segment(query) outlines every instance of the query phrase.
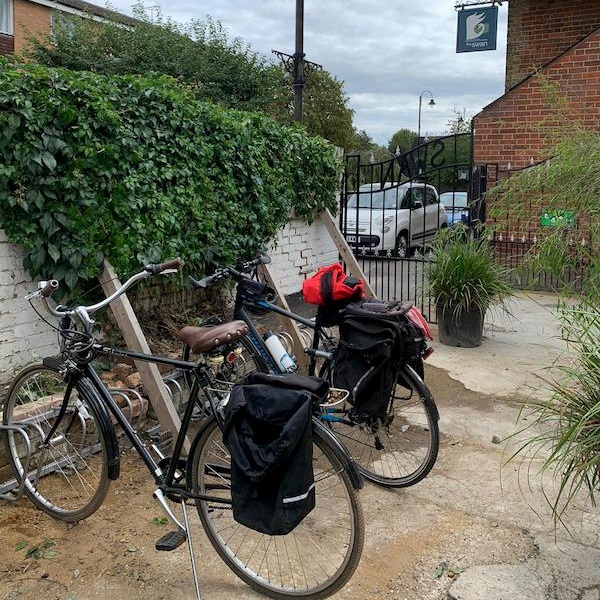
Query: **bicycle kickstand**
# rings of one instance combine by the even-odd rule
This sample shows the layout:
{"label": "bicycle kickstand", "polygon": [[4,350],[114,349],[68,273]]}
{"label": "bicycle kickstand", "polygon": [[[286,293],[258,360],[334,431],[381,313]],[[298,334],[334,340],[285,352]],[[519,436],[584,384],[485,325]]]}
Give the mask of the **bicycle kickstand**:
{"label": "bicycle kickstand", "polygon": [[201,594],[200,587],[195,559],[193,549],[192,538],[187,510],[185,502],[185,499],[182,499],[182,508],[184,520],[185,528],[187,532],[188,551],[189,551],[190,558],[197,600],[201,600]]}

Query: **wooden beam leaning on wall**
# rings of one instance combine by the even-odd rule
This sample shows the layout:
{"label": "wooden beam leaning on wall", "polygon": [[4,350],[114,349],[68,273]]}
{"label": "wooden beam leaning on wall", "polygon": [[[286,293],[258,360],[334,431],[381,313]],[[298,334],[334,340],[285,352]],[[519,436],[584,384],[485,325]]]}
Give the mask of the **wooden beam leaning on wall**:
{"label": "wooden beam leaning on wall", "polygon": [[321,219],[345,264],[348,273],[353,276],[362,278],[364,282],[365,294],[366,298],[371,298],[375,297],[375,293],[354,255],[346,240],[342,234],[334,218],[328,209],[326,209],[318,213],[319,218]]}
{"label": "wooden beam leaning on wall", "polygon": [[[136,367],[141,377],[143,385],[162,428],[171,432],[176,437],[181,425],[179,417],[156,364],[140,361],[135,361]],[[126,344],[130,351],[147,354],[151,353],[149,346],[126,294],[124,294],[109,304]],[[99,279],[104,292],[107,297],[116,291],[121,285],[110,262],[104,261],[104,270]],[[185,451],[189,453],[190,445],[189,439],[185,440],[184,447]]]}

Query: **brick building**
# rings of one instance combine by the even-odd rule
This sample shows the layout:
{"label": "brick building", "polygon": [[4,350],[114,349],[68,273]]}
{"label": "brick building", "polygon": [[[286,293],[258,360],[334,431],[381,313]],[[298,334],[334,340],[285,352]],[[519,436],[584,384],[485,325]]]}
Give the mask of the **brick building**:
{"label": "brick building", "polygon": [[561,93],[565,96],[570,114],[590,128],[600,130],[600,0],[511,0],[508,4],[508,28],[505,94],[487,106],[473,118],[474,136],[474,165],[497,163],[501,173],[510,164],[513,170],[547,158],[548,140],[543,130],[535,126],[549,116],[552,109],[535,73],[538,69],[549,81],[557,84]]}
{"label": "brick building", "polygon": [[[484,185],[489,189],[497,182],[517,171],[547,159],[554,144],[552,137],[555,124],[561,127],[577,122],[587,128],[600,132],[600,0],[509,0],[505,93],[473,118],[473,165],[478,168],[473,181],[473,196],[477,198]],[[546,211],[543,194],[525,198],[529,205],[529,214],[518,215],[509,210],[490,218],[491,199],[486,201],[487,207],[479,216],[492,228],[492,241],[497,254],[505,264],[512,267],[523,266],[523,258],[555,228],[546,226],[556,218],[555,210]],[[578,245],[589,245],[589,229],[586,215],[576,215],[572,225],[567,229],[566,240],[576,257]],[[529,273],[529,279],[534,278],[535,286],[554,290],[560,281],[548,273]],[[580,281],[586,270],[579,265],[564,275],[573,282]],[[551,98],[554,88],[558,91],[563,106]]]}
{"label": "brick building", "polygon": [[107,9],[79,0],[0,0],[0,54],[22,53],[26,49],[29,38],[46,36],[51,34],[53,24],[59,19],[64,19],[73,16],[90,18],[99,22],[116,21],[133,24],[135,20]]}

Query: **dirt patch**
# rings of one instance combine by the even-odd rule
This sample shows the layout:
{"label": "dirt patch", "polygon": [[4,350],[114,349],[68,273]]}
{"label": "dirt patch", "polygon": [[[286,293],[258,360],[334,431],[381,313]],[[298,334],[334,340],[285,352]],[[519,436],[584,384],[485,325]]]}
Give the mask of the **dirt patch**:
{"label": "dirt patch", "polygon": [[[83,600],[105,598],[135,600],[192,599],[194,592],[186,546],[169,553],[157,553],[153,544],[168,529],[162,522],[163,513],[152,497],[153,483],[140,460],[131,451],[123,451],[121,478],[113,484],[105,502],[98,512],[84,522],[71,527],[47,517],[21,498],[16,504],[0,503],[0,525],[2,532],[0,572],[0,600]],[[531,539],[523,530],[510,524],[478,516],[477,512],[454,506],[453,498],[423,492],[429,486],[442,485],[448,474],[445,456],[469,450],[453,446],[453,434],[444,430],[439,462],[424,483],[406,490],[388,490],[368,485],[361,491],[366,527],[366,541],[362,559],[356,574],[336,597],[351,600],[378,598],[385,600],[444,599],[452,579],[447,567],[459,569],[484,562],[518,562],[536,552]],[[228,571],[203,535],[197,517],[194,540],[204,597],[209,600],[256,598],[260,597]],[[492,412],[500,401],[467,390],[440,370],[428,366],[427,380],[442,412],[462,409]],[[448,566],[438,575],[441,563]]]}

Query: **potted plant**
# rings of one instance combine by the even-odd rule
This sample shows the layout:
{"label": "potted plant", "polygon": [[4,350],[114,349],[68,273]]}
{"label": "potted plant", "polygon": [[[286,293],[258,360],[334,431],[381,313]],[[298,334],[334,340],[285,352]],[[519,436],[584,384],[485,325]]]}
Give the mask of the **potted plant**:
{"label": "potted plant", "polygon": [[426,265],[426,274],[430,296],[435,301],[440,342],[447,345],[462,347],[475,347],[481,344],[485,314],[489,307],[496,306],[510,313],[509,301],[514,294],[508,278],[509,270],[499,264],[491,247],[485,237],[476,237],[475,232],[462,227],[456,227],[441,231],[433,245],[431,261]]}

